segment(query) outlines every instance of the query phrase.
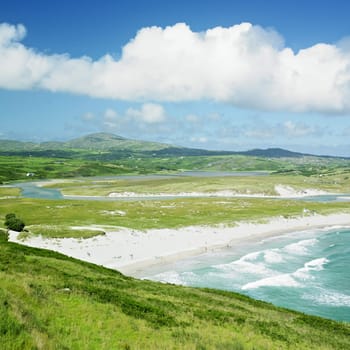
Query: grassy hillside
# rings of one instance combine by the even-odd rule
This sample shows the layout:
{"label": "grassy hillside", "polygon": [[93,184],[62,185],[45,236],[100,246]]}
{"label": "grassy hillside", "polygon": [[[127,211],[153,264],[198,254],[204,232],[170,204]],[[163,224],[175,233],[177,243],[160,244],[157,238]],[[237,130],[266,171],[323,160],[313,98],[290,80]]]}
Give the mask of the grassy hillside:
{"label": "grassy hillside", "polygon": [[53,252],[26,247],[0,240],[0,342],[2,350],[51,349],[227,349],[233,350],[256,349],[350,349],[350,325],[343,324],[286,310],[233,293],[213,290],[189,288],[137,280],[126,277],[115,271],[69,258]]}
{"label": "grassy hillside", "polygon": [[286,174],[292,173],[307,176],[331,171],[335,169],[350,167],[350,159],[311,156],[280,149],[254,150],[245,152],[212,151],[180,147],[154,142],[127,139],[116,135],[105,133],[96,133],[65,142],[52,142],[36,143],[5,140],[0,140],[0,182],[19,180],[32,180],[25,175],[29,173],[34,173],[34,179],[127,174],[144,174],[164,172],[176,172],[184,170],[225,171],[268,171]]}
{"label": "grassy hillside", "polygon": [[[94,151],[75,151],[63,153],[51,152],[49,156],[38,156],[34,156],[29,152],[27,156],[19,155],[11,155],[1,156],[0,150],[0,182],[19,180],[27,180],[53,178],[63,178],[85,176],[163,173],[178,172],[184,170],[209,171],[268,171],[285,175],[299,175],[306,176],[330,174],[338,172],[349,173],[350,160],[330,158],[307,157],[299,158],[269,158],[237,155],[215,156],[189,156],[173,157],[137,156],[123,152],[120,158],[115,159],[113,154]],[[33,178],[26,177],[26,173],[35,173]]]}

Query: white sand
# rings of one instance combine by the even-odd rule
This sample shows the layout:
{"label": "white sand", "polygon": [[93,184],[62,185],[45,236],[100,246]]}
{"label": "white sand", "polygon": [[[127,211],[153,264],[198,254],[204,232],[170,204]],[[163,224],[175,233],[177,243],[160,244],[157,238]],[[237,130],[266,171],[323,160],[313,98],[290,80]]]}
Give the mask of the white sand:
{"label": "white sand", "polygon": [[108,197],[115,198],[120,198],[161,197],[241,197],[264,198],[300,198],[309,196],[326,195],[331,193],[316,189],[310,189],[296,190],[290,186],[282,185],[276,185],[275,188],[276,195],[268,195],[261,193],[240,193],[235,191],[229,190],[224,190],[213,192],[191,192],[169,193],[146,193],[124,192],[113,192],[108,195]]}
{"label": "white sand", "polygon": [[350,214],[344,213],[340,214],[333,214],[328,216],[314,215],[288,219],[280,217],[271,219],[268,223],[239,223],[234,227],[220,226],[216,227],[200,226],[192,226],[179,229],[153,229],[145,232],[128,229],[123,229],[111,231],[103,235],[87,239],[64,238],[60,239],[50,239],[37,236],[29,238],[24,241],[18,240],[18,233],[10,231],[10,241],[16,242],[30,246],[44,248],[60,252],[69,256],[122,271],[127,274],[131,274],[144,268],[153,265],[178,260],[193,255],[198,255],[207,251],[233,246],[239,242],[250,240],[261,240],[269,236],[298,231],[312,230],[334,226],[350,226]]}

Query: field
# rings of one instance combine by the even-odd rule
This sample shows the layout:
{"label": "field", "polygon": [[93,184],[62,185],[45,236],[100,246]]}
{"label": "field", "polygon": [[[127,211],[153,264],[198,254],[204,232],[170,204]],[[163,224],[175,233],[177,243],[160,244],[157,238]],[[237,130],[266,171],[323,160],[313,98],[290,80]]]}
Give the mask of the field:
{"label": "field", "polygon": [[[148,155],[136,156],[132,153],[129,157],[127,152],[121,153],[117,158],[105,159],[103,152],[97,152],[76,150],[64,153],[58,152],[54,153],[32,156],[30,152],[23,156],[24,152],[19,152],[19,154],[6,156],[0,154],[0,183],[17,180],[26,181],[41,179],[84,177],[92,176],[136,174],[175,173],[186,170],[207,171],[266,171],[283,174],[290,174],[308,176],[332,173],[349,169],[350,160],[335,158],[324,158],[307,156],[299,158],[272,158],[238,155],[204,156],[173,156],[169,157]],[[27,173],[33,173],[34,177],[26,177]]]}
{"label": "field", "polygon": [[315,189],[333,193],[350,193],[350,178],[348,169],[343,169],[319,175],[305,176],[290,174],[278,174],[266,176],[237,176],[231,177],[227,176],[203,177],[182,176],[165,178],[149,178],[101,179],[85,179],[67,180],[63,183],[51,184],[46,186],[48,187],[61,189],[63,194],[68,195],[107,196],[111,193],[120,193],[129,192],[140,194],[168,194],[191,193],[213,193],[221,191],[231,191],[240,194],[253,194],[276,195],[275,185],[289,186],[298,191],[309,189]]}
{"label": "field", "polygon": [[[306,211],[310,213],[326,214],[350,210],[348,202],[321,203],[286,200],[251,198],[240,199],[236,198],[188,198],[171,200],[117,201],[52,200],[51,200],[16,198],[0,201],[0,220],[3,220],[6,213],[14,213],[26,223],[26,229],[50,237],[84,237],[84,230],[70,230],[71,226],[83,226],[99,227],[103,232],[105,228],[114,228],[123,227],[141,230],[156,228],[177,228],[194,225],[217,225],[221,224],[232,225],[239,221],[247,221],[252,222],[265,220],[271,217],[282,216],[286,217],[301,216]],[[99,230],[91,232],[87,229],[86,236],[99,234]]]}

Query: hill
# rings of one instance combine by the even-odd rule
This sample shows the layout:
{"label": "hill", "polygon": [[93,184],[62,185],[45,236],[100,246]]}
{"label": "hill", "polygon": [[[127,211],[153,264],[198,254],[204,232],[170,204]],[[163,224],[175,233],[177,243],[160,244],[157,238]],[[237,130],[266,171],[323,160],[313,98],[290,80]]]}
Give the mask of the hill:
{"label": "hill", "polygon": [[109,160],[133,156],[144,157],[193,156],[232,155],[238,155],[253,156],[275,158],[289,157],[298,158],[305,156],[305,154],[290,151],[278,148],[266,149],[267,150],[257,149],[239,152],[229,151],[212,151],[203,149],[187,148],[161,143],[146,141],[128,139],[120,136],[108,133],[95,133],[64,142],[45,142],[41,143],[25,142],[9,140],[0,140],[0,155],[25,155],[55,157],[72,157],[83,156],[93,158],[98,156],[101,160]]}
{"label": "hill", "polygon": [[350,325],[310,316],[276,307],[235,293],[214,290],[189,288],[129,278],[115,271],[77,260],[49,251],[22,246],[0,239],[0,342],[2,350],[29,349],[215,349],[350,349]]}
{"label": "hill", "polygon": [[133,174],[167,173],[180,172],[185,170],[206,171],[262,171],[277,172],[285,174],[317,175],[335,171],[349,167],[350,159],[334,157],[308,155],[277,148],[261,150],[257,149],[249,151],[239,152],[213,151],[173,146],[167,144],[145,141],[132,140],[108,133],[99,133],[85,136],[65,142],[54,142],[34,143],[9,140],[0,140],[0,182],[19,180],[28,180],[27,174],[34,174],[35,179],[76,177],[81,176],[93,176]]}
{"label": "hill", "polygon": [[158,143],[154,142],[142,141],[127,139],[123,137],[117,135],[106,133],[95,133],[68,141],[62,144],[62,148],[69,149],[79,149],[97,151],[125,150],[135,151],[152,151],[169,148],[170,146],[166,144]]}

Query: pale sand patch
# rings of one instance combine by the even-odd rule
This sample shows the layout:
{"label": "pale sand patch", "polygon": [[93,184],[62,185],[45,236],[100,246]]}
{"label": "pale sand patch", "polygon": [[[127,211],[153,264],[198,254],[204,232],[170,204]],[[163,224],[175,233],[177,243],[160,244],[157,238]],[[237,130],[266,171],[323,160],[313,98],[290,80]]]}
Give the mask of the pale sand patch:
{"label": "pale sand patch", "polygon": [[[189,256],[198,255],[205,252],[227,247],[250,240],[261,240],[269,236],[278,235],[291,232],[311,230],[335,226],[339,227],[350,226],[350,214],[343,213],[325,216],[315,215],[293,218],[273,218],[264,223],[257,223],[239,222],[234,228],[221,225],[216,227],[200,226],[191,226],[179,229],[154,229],[143,231],[121,228],[117,231],[115,228],[103,235],[86,239],[64,238],[51,239],[38,236],[29,237],[23,241],[18,239],[18,233],[11,230],[9,240],[30,246],[50,249],[86,261],[118,270],[131,275],[135,272],[150,266],[178,260]],[[90,225],[85,227],[91,229]]]}
{"label": "pale sand patch", "polygon": [[36,185],[36,186],[40,187],[44,187],[50,185],[58,184],[63,183],[71,181],[67,179],[51,179],[53,180],[40,181],[39,183],[39,181],[35,183]]}
{"label": "pale sand patch", "polygon": [[293,198],[297,198],[309,196],[325,195],[332,194],[325,191],[324,191],[316,189],[307,189],[297,190],[290,186],[282,185],[275,185],[275,190],[278,194],[280,197]]}
{"label": "pale sand patch", "polygon": [[308,189],[296,190],[290,186],[282,185],[275,185],[275,190],[278,195],[268,195],[261,193],[240,193],[235,191],[229,190],[225,190],[213,192],[190,192],[168,193],[147,193],[125,192],[113,192],[108,195],[108,197],[113,198],[121,198],[164,197],[220,197],[233,198],[237,197],[258,198],[300,198],[310,196],[333,194],[325,191],[320,190],[316,189]]}

